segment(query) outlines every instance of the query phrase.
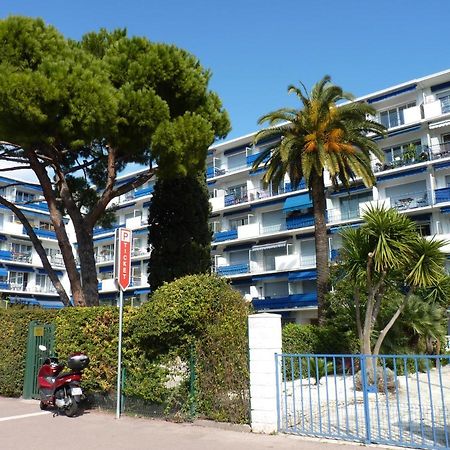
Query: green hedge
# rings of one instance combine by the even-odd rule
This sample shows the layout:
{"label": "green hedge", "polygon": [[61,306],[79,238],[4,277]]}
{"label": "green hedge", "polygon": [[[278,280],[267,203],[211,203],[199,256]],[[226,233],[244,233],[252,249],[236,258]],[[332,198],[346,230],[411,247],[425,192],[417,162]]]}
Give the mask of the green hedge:
{"label": "green hedge", "polygon": [[28,326],[31,321],[35,320],[43,322],[49,322],[53,321],[56,315],[54,311],[35,309],[7,308],[9,309],[0,309],[0,327],[2,338],[0,349],[0,395],[5,396],[17,397],[22,395],[25,367]]}
{"label": "green hedge", "polygon": [[[188,392],[189,359],[194,349],[196,357],[197,385],[195,395],[199,414],[211,418],[236,422],[248,421],[248,362],[247,323],[248,307],[239,293],[233,290],[225,280],[210,275],[195,275],[179,279],[158,289],[147,303],[139,308],[125,307],[123,321],[123,364],[126,370],[125,394],[131,398],[137,398],[147,402],[165,404],[167,408],[187,409],[192,401],[192,392]],[[88,308],[68,308],[58,311],[10,308],[6,310],[0,310],[0,326],[3,331],[3,344],[0,349],[0,395],[19,397],[22,393],[28,325],[30,321],[54,322],[56,326],[56,351],[62,358],[75,351],[82,351],[89,355],[91,363],[84,373],[83,383],[87,390],[113,396],[116,384],[118,322],[118,310],[114,307],[92,307]],[[171,380],[175,375],[182,380],[174,390]]]}

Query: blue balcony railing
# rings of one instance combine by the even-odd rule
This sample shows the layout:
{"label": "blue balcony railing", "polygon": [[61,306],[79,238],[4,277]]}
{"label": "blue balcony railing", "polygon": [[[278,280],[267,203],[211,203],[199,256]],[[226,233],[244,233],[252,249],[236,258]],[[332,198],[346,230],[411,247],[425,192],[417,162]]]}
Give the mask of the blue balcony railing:
{"label": "blue balcony railing", "polygon": [[304,215],[300,216],[292,217],[287,217],[286,220],[286,227],[288,230],[312,226],[314,225],[314,217],[311,215]]}
{"label": "blue balcony railing", "polygon": [[48,204],[45,202],[39,202],[37,203],[31,203],[28,205],[27,206],[31,207],[29,208],[37,209],[45,211],[49,211]]}
{"label": "blue balcony railing", "polygon": [[215,242],[219,242],[233,239],[237,239],[238,235],[237,234],[237,229],[232,230],[217,232],[214,234],[213,239]]}
{"label": "blue balcony railing", "polygon": [[281,309],[288,309],[304,307],[311,306],[317,306],[317,293],[307,293],[305,294],[292,294],[287,296],[279,297],[267,297],[264,299],[258,299],[254,298],[252,301],[253,307],[258,311],[262,310]]}
{"label": "blue balcony railing", "polygon": [[245,273],[249,273],[249,266],[248,262],[243,264],[239,264],[224,266],[220,266],[216,268],[216,271],[218,275],[223,276],[227,276]]}
{"label": "blue balcony railing", "polygon": [[445,187],[447,188],[436,189],[435,192],[435,201],[436,203],[440,203],[449,202],[450,200],[450,187]]}
{"label": "blue balcony railing", "polygon": [[0,260],[4,260],[11,261],[12,259],[12,255],[11,251],[4,250],[0,250]]}
{"label": "blue balcony railing", "polygon": [[0,289],[2,289],[9,290],[10,288],[10,284],[7,282],[0,282]]}
{"label": "blue balcony railing", "polygon": [[216,167],[208,167],[206,171],[206,175],[207,179],[212,178],[216,176],[222,175],[226,172],[225,171],[224,169],[220,169]]}
{"label": "blue balcony railing", "polygon": [[134,194],[135,199],[136,198],[139,198],[144,196],[152,194],[154,190],[154,186],[150,186],[145,188],[136,190]]}
{"label": "blue balcony railing", "polygon": [[[37,236],[45,238],[54,239],[56,239],[56,235],[55,231],[43,229],[35,228],[33,228],[33,229]],[[27,233],[24,227],[23,232],[23,234],[27,234]]]}
{"label": "blue balcony railing", "polygon": [[94,236],[101,234],[112,233],[118,228],[125,227],[125,224],[113,224],[113,226],[109,228],[105,228],[99,227],[94,228],[93,233]]}
{"label": "blue balcony railing", "polygon": [[[248,167],[253,165],[253,164],[256,160],[261,154],[261,152],[250,155],[249,154],[246,158],[247,165]],[[271,155],[268,155],[263,159],[262,163],[266,163],[269,160],[270,156]]]}

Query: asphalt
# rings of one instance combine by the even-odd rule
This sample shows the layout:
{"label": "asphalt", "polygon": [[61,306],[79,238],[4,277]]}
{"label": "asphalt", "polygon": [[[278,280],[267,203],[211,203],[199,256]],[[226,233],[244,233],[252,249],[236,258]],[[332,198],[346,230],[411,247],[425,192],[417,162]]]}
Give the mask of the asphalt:
{"label": "asphalt", "polygon": [[168,450],[207,450],[262,450],[266,449],[289,450],[334,450],[355,450],[360,444],[301,437],[289,435],[265,435],[248,432],[245,427],[228,427],[223,425],[202,421],[191,423],[172,423],[167,421],[123,416],[118,420],[111,414],[94,410],[86,411],[80,416],[73,418],[62,416],[55,416],[51,413],[40,411],[38,402],[18,399],[0,398],[0,450],[57,450],[143,450],[147,449]]}

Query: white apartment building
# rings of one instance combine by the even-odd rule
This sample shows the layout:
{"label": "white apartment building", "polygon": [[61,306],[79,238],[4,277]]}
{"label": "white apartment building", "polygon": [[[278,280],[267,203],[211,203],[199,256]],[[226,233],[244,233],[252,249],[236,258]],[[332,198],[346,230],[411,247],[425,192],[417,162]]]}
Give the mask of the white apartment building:
{"label": "white apartment building", "polygon": [[[10,209],[0,205],[0,294],[3,299],[8,299],[7,304],[16,303],[47,308],[61,308],[63,305],[42,265],[41,261],[19,219],[14,215]],[[51,222],[47,205],[42,195],[42,191],[39,184],[1,176],[0,181],[0,195],[19,207],[29,221],[44,247],[51,263],[66,290],[70,288],[62,257]]]}
{"label": "white apartment building", "polygon": [[[253,146],[254,133],[214,145],[208,151],[207,176],[212,211],[210,220],[213,231],[212,255],[214,271],[230,280],[233,286],[243,294],[251,297],[255,310],[281,313],[285,321],[304,323],[315,322],[317,310],[314,226],[311,201],[303,183],[294,191],[287,177],[281,185],[264,187],[262,183],[263,167],[252,174],[251,168],[254,160],[268,143]],[[350,190],[333,191],[330,185],[327,194],[327,215],[331,261],[335,259],[341,244],[338,231],[343,226],[359,226],[365,205],[369,202],[381,200],[413,219],[422,234],[450,240],[450,70],[381,90],[355,100],[367,102],[377,109],[376,118],[388,128],[387,136],[377,141],[386,156],[385,164],[374,160],[373,167],[377,180],[377,186],[369,189],[357,181]],[[133,230],[132,283],[125,293],[125,300],[133,304],[139,304],[147,299],[149,288],[147,277],[149,253],[147,239],[147,218],[154,185],[152,181],[114,201],[118,206],[116,225],[109,229],[98,228],[94,230],[95,255],[97,263],[101,304],[116,304],[117,292],[113,278],[113,249],[115,227],[124,226]],[[4,283],[14,286],[13,293],[24,298],[31,287],[45,285],[40,276],[38,263],[32,251],[32,262],[3,260]],[[12,246],[27,241],[26,235],[4,231],[1,251],[12,252]],[[34,211],[30,204],[30,214],[36,214],[36,225],[45,226],[45,211]],[[11,219],[11,213],[6,213],[3,218],[9,225],[2,230],[12,230],[9,224],[22,228]],[[50,251],[57,251],[56,241],[43,236]],[[30,268],[31,272],[8,269],[18,265]],[[119,178],[119,184],[134,177],[137,172]],[[20,253],[30,254],[28,247],[17,247]],[[450,267],[450,244],[443,249],[448,254]],[[30,187],[23,192],[37,192]],[[25,290],[15,290],[20,284]],[[53,293],[45,292],[49,299]]]}

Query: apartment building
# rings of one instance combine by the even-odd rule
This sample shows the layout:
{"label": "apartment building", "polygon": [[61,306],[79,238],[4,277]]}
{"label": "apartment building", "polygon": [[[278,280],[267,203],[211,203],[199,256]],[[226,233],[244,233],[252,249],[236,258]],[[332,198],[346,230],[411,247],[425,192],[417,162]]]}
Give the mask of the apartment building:
{"label": "apartment building", "polygon": [[[214,146],[209,150],[207,175],[212,207],[211,224],[214,231],[213,251],[214,269],[219,275],[229,278],[233,286],[252,299],[255,310],[281,313],[285,321],[305,323],[315,322],[317,311],[314,223],[311,200],[304,184],[293,190],[287,176],[281,185],[264,187],[261,181],[263,169],[251,172],[253,161],[269,142],[257,146],[253,145],[253,133]],[[385,89],[357,99],[371,104],[377,111],[375,119],[388,128],[387,136],[377,141],[386,156],[385,162],[372,161],[377,180],[377,186],[369,189],[356,180],[350,190],[333,191],[328,181],[327,204],[327,223],[329,233],[330,261],[334,260],[341,245],[339,231],[342,226],[360,226],[363,209],[372,202],[381,201],[411,218],[423,235],[450,239],[450,70]],[[450,245],[443,249],[450,256]]]}
{"label": "apartment building", "polygon": [[[3,299],[8,299],[6,304],[17,303],[32,306],[40,306],[46,308],[61,308],[63,305],[43,267],[40,259],[20,221],[10,209],[0,205],[0,294]],[[51,222],[47,205],[42,195],[40,184],[23,181],[1,176],[0,181],[0,195],[19,207],[31,224],[36,234],[40,239],[52,265],[66,290],[70,288],[62,257]]]}

